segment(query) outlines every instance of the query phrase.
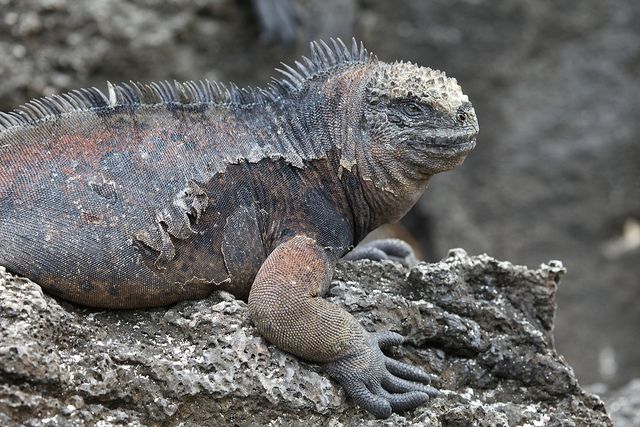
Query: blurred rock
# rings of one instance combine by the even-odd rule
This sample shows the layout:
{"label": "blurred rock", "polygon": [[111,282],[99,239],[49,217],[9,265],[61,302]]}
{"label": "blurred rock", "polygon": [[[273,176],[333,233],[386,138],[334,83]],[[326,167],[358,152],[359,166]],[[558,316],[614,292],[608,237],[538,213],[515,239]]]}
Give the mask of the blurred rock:
{"label": "blurred rock", "polygon": [[[0,269],[0,425],[58,426],[94,424],[287,425],[303,420],[310,425],[381,425],[346,399],[342,390],[314,366],[280,351],[258,336],[248,317],[246,304],[223,293],[215,293],[205,300],[183,302],[170,307],[135,311],[97,311],[76,306],[45,296],[34,282],[10,275]],[[370,330],[392,329],[408,337],[406,343],[393,351],[395,356],[438,374],[442,395],[412,412],[393,415],[384,425],[612,425],[600,399],[581,390],[571,369],[552,347],[552,335],[556,285],[565,268],[555,260],[534,270],[482,256],[468,257],[463,250],[454,250],[446,260],[433,264],[420,263],[409,271],[393,263],[356,262],[339,265],[328,299],[350,311]]]}
{"label": "blurred rock", "polygon": [[625,386],[615,392],[608,394],[605,400],[609,409],[613,423],[617,427],[636,427],[640,425],[640,377],[631,381]]}

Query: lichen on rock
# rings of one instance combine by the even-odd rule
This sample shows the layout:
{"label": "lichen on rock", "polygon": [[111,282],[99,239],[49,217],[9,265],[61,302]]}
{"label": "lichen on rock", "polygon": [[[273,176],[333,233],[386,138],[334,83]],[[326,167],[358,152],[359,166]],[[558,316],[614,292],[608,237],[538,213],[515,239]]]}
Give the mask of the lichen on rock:
{"label": "lichen on rock", "polygon": [[[290,425],[305,419],[305,424],[358,425],[380,425],[371,416],[348,401],[339,386],[314,366],[279,350],[257,334],[248,317],[246,304],[222,292],[215,292],[208,299],[182,302],[170,307],[132,311],[101,311],[72,305],[43,294],[38,284],[0,271],[0,425],[44,425],[125,424]],[[411,412],[395,414],[384,423],[390,425],[612,425],[601,400],[581,390],[571,369],[553,347],[552,333],[557,283],[565,268],[556,260],[532,270],[483,255],[470,257],[462,250],[452,250],[447,258],[435,264],[420,263],[410,269],[390,262],[350,261],[338,265],[328,299],[352,312],[369,331],[390,329],[408,337],[404,345],[390,351],[394,356],[421,366],[440,377],[436,384],[444,394]]]}

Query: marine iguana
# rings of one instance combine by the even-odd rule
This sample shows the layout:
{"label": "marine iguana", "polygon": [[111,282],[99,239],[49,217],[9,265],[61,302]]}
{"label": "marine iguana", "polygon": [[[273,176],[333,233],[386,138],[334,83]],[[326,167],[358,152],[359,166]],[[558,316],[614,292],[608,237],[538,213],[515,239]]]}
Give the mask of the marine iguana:
{"label": "marine iguana", "polygon": [[[86,306],[108,308],[138,308],[170,304],[180,300],[202,298],[218,288],[248,300],[249,312],[259,332],[278,347],[302,358],[322,364],[356,402],[379,418],[420,405],[438,392],[428,384],[430,374],[384,355],[381,348],[402,343],[402,336],[392,332],[368,333],[349,313],[323,299],[337,261],[376,226],[401,218],[420,196],[432,175],[458,166],[474,147],[478,126],[473,108],[455,80],[438,71],[405,62],[384,63],[354,41],[350,50],[339,39],[330,43],[311,42],[311,58],[303,57],[294,68],[283,64],[282,75],[265,89],[243,89],[206,81],[110,84],[106,95],[94,87],[32,101],[0,116],[0,264],[39,283],[49,294]],[[394,241],[382,241],[350,252],[349,259],[408,256],[406,246]]]}

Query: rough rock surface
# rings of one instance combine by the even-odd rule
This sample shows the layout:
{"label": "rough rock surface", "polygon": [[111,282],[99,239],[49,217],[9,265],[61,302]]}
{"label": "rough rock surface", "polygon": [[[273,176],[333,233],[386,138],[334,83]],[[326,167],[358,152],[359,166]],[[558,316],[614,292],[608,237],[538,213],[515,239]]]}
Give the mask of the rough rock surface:
{"label": "rough rock surface", "polygon": [[386,421],[377,421],[345,399],[343,391],[311,364],[305,363],[273,347],[258,335],[248,319],[246,304],[223,293],[215,293],[205,300],[183,302],[170,307],[135,311],[98,311],[75,306],[44,295],[35,283],[0,270],[0,425],[81,425],[87,423],[149,425],[292,425],[304,418],[306,425],[444,425],[448,426],[575,425],[611,425],[602,401],[580,389],[572,370],[553,348],[552,334],[557,283],[565,268],[555,260],[533,270],[484,256],[468,257],[463,250],[453,250],[445,260],[434,264],[420,263],[410,270],[393,263],[354,262],[340,264],[328,298],[350,310],[369,330],[391,329],[407,336],[407,342],[392,353],[438,374],[443,395],[410,413],[396,414]]}

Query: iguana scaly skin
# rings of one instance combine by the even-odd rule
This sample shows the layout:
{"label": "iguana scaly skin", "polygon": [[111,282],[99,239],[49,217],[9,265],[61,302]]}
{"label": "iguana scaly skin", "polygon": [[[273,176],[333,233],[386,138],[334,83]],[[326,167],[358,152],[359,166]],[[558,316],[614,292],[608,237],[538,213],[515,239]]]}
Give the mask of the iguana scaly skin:
{"label": "iguana scaly skin", "polygon": [[[321,363],[355,401],[380,418],[419,405],[438,392],[428,385],[428,373],[385,356],[379,348],[400,343],[403,338],[393,332],[369,333],[347,312],[323,299],[337,261],[369,232],[381,224],[400,219],[419,197],[433,174],[458,166],[474,146],[478,127],[473,108],[455,80],[438,71],[408,63],[383,63],[354,42],[351,49],[332,39],[332,48],[323,42],[311,44],[312,56],[280,71],[285,75],[266,89],[242,89],[204,82],[109,85],[107,95],[93,88],[29,102],[12,112],[0,114],[0,264],[37,282],[50,294],[87,306],[109,308],[135,308],[163,305],[186,299],[201,298],[220,288],[248,300],[250,314],[258,330],[277,346],[303,358]],[[402,243],[388,241],[351,252],[350,258],[407,255]]]}

